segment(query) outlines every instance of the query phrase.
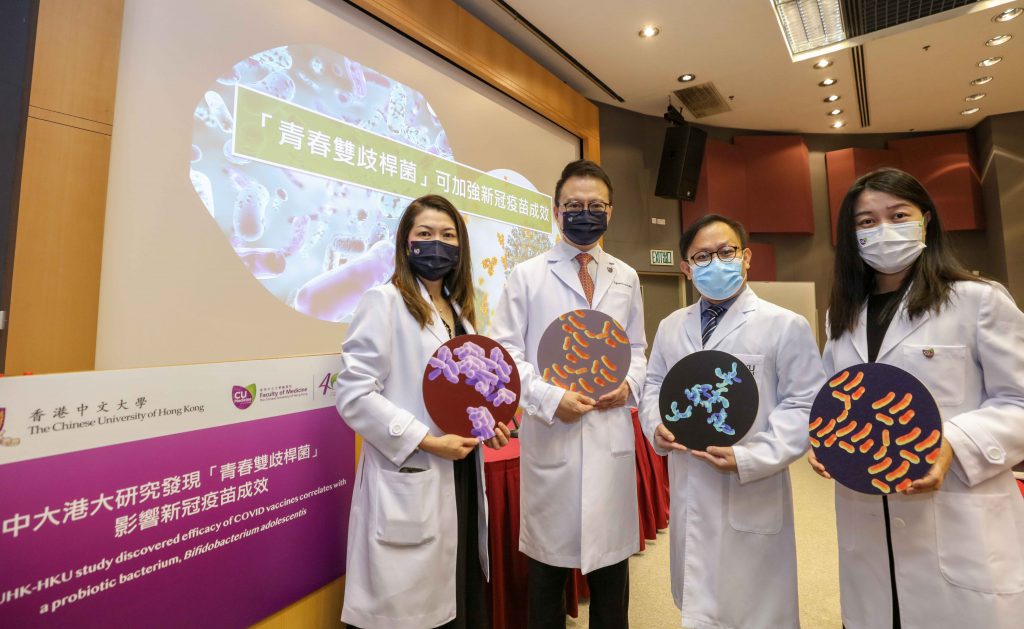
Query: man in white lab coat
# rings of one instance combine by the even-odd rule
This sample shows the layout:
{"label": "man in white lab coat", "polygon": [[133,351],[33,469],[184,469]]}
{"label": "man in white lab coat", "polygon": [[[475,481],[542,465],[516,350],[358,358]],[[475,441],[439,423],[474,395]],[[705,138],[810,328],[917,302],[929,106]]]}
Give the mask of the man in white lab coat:
{"label": "man in white lab coat", "polygon": [[[668,454],[671,497],[670,530],[672,592],[676,604],[682,611],[682,624],[689,628],[780,629],[799,626],[797,575],[791,486],[787,467],[808,449],[808,413],[826,374],[809,323],[801,316],[758,298],[745,283],[751,260],[745,229],[739,223],[713,213],[697,220],[686,229],[681,239],[681,269],[702,296],[698,302],[675,312],[661,322],[653,344],[640,412],[645,432],[659,454]],[[751,431],[733,447],[708,447],[706,451],[690,451],[677,442],[662,422],[658,401],[665,375],[678,360],[705,348],[727,352],[744,361],[754,376],[761,402]]]}
{"label": "man in white lab coat", "polygon": [[[633,428],[629,406],[638,402],[646,371],[644,323],[639,278],[634,269],[602,250],[598,243],[612,216],[612,184],[606,173],[594,162],[582,160],[567,164],[556,186],[554,214],[563,238],[551,250],[514,267],[492,318],[492,336],[504,345],[516,361],[522,383],[520,550],[529,557],[528,610],[530,628],[565,627],[564,586],[572,568],[582,568],[591,590],[590,627],[624,628],[628,626],[628,557],[640,549]],[[595,309],[612,317],[624,327],[631,342],[631,361],[625,381],[617,390],[596,399],[543,382],[537,367],[538,343],[547,326],[560,315],[572,309]]]}

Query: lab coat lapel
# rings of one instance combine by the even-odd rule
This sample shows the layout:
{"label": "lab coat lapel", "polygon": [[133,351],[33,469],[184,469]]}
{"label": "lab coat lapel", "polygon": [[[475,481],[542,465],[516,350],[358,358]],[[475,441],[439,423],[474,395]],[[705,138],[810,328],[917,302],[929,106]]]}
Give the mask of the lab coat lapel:
{"label": "lab coat lapel", "polygon": [[467,334],[477,334],[477,333],[472,324],[468,320],[462,319],[461,314],[461,309],[459,305],[452,300],[451,304],[456,316],[456,319],[461,319],[464,328]]}
{"label": "lab coat lapel", "polygon": [[[866,335],[867,312],[867,303],[865,302],[860,311],[858,323],[854,331],[853,340],[854,347],[862,362],[868,362],[867,334]],[[830,376],[833,374],[827,374]]]}
{"label": "lab coat lapel", "polygon": [[726,312],[722,320],[712,334],[704,349],[715,349],[735,330],[744,324],[747,320],[749,313],[757,309],[757,297],[749,287],[745,287],[736,301]]}
{"label": "lab coat lapel", "polygon": [[551,269],[555,276],[565,284],[569,288],[579,295],[586,302],[586,297],[578,275],[578,263],[573,259],[560,259],[553,249],[548,255],[548,261]]}
{"label": "lab coat lapel", "polygon": [[902,341],[930,318],[930,314],[926,312],[914,320],[910,320],[906,307],[906,296],[904,296],[895,315],[886,332],[879,350],[876,361],[881,361],[890,351],[899,346]]}
{"label": "lab coat lapel", "polygon": [[615,275],[615,260],[601,249],[597,258],[597,266],[595,275],[593,279],[595,286],[593,298],[593,306],[596,307],[608,291],[613,282]]}
{"label": "lab coat lapel", "polygon": [[448,334],[445,329],[439,314],[425,286],[421,281],[417,281],[420,291],[421,296],[430,307],[432,312],[431,321],[424,329],[431,334],[437,341],[437,345],[433,346],[432,353],[440,345],[448,341]]}
{"label": "lab coat lapel", "polygon": [[699,301],[688,309],[684,323],[685,333],[694,352],[702,349],[701,336],[701,321]]}

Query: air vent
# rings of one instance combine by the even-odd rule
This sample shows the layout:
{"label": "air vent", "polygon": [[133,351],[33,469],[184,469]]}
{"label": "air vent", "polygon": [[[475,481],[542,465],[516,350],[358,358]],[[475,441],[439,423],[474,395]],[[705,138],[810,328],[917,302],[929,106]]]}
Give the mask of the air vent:
{"label": "air vent", "polygon": [[674,91],[675,95],[693,116],[698,119],[731,111],[731,107],[712,82],[708,82]]}
{"label": "air vent", "polygon": [[866,68],[864,53],[864,47],[860,45],[855,47],[851,50],[857,98],[860,117],[861,127],[866,128],[870,126],[870,116],[868,102]]}
{"label": "air vent", "polygon": [[861,36],[976,3],[978,0],[842,0],[842,14],[847,39]]}

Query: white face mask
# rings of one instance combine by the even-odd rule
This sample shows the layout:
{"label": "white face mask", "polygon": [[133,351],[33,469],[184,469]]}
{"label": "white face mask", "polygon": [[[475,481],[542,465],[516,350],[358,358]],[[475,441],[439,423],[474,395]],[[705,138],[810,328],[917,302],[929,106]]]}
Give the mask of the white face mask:
{"label": "white face mask", "polygon": [[866,263],[878,272],[885,274],[898,273],[910,267],[916,260],[926,246],[922,239],[924,232],[924,221],[896,223],[883,223],[876,227],[856,231],[860,256]]}

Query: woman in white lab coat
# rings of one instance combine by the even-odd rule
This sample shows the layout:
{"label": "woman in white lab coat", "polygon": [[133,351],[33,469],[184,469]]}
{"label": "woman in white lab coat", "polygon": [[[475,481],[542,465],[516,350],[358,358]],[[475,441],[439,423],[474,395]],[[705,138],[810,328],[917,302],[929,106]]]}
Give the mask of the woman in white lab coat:
{"label": "woman in white lab coat", "polygon": [[[965,627],[990,629],[1020,627],[1024,620],[1024,506],[1010,469],[1024,458],[1024,316],[1001,286],[967,274],[949,251],[933,201],[915,178],[897,169],[882,169],[861,177],[845,196],[837,221],[837,248],[824,361],[829,375],[854,364],[877,361],[905,369],[923,382],[936,400],[943,422],[941,453],[931,470],[902,493],[881,497],[854,492],[838,484],[835,489],[843,621],[847,629]],[[830,477],[811,452],[810,463],[820,475]]]}
{"label": "woman in white lab coat", "polygon": [[[482,456],[476,439],[441,432],[425,411],[421,385],[426,364],[436,348],[457,334],[472,333],[475,318],[469,240],[463,219],[447,199],[432,194],[413,201],[402,216],[396,234],[395,273],[389,282],[367,291],[354,313],[343,348],[340,371],[335,386],[337,407],[344,421],[363,438],[349,522],[343,621],[351,626],[419,629],[437,626],[467,628],[490,626],[485,583],[488,577],[487,512]],[[499,447],[507,443],[508,429],[500,422],[488,446]]]}

